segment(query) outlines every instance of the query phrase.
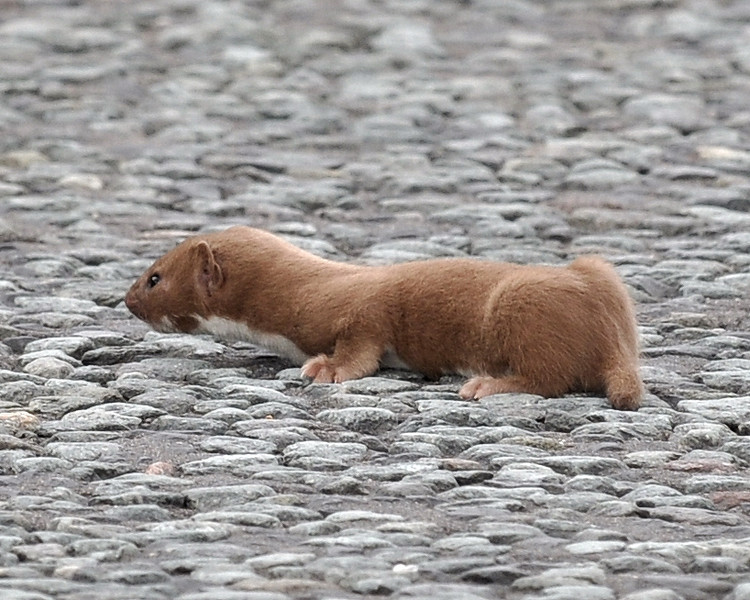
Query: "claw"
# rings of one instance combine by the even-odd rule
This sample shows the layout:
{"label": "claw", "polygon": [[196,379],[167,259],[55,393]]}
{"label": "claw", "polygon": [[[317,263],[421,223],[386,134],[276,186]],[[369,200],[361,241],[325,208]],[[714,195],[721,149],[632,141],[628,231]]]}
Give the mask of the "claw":
{"label": "claw", "polygon": [[319,355],[308,360],[302,367],[302,374],[313,379],[314,383],[340,383],[342,380],[341,376],[336,372],[336,368],[331,358],[325,355]]}

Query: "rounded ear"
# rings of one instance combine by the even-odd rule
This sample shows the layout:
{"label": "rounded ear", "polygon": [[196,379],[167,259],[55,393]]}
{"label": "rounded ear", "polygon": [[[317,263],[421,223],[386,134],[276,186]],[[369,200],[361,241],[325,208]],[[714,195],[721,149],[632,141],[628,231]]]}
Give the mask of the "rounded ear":
{"label": "rounded ear", "polygon": [[210,296],[224,284],[224,275],[222,270],[216,259],[215,254],[209,245],[206,241],[201,241],[193,248],[199,286]]}

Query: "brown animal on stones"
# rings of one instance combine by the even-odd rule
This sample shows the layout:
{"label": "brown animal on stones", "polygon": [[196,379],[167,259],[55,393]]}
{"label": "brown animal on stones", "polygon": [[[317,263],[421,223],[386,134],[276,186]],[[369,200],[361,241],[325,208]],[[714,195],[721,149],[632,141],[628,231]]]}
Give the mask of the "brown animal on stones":
{"label": "brown animal on stones", "polygon": [[522,392],[552,397],[578,391],[605,393],[615,409],[638,409],[644,391],[639,374],[638,336],[633,304],[622,281],[609,263],[596,256],[579,257],[567,266],[528,266],[471,259],[437,259],[382,266],[364,266],[337,262],[317,257],[267,232],[242,226],[189,238],[155,262],[130,288],[125,303],[132,313],[162,332],[209,333],[224,338],[248,340],[303,364],[302,373],[318,382],[341,382],[370,375],[382,365],[411,368],[433,378],[452,372],[471,376],[458,392],[465,399],[507,392]]}

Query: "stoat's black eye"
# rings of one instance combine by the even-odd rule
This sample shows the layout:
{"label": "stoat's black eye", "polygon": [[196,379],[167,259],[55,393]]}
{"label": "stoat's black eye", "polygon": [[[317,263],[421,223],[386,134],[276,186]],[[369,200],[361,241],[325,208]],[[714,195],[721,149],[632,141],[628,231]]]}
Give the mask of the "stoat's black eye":
{"label": "stoat's black eye", "polygon": [[160,276],[157,272],[149,277],[147,284],[149,288],[152,288],[158,284],[160,280]]}

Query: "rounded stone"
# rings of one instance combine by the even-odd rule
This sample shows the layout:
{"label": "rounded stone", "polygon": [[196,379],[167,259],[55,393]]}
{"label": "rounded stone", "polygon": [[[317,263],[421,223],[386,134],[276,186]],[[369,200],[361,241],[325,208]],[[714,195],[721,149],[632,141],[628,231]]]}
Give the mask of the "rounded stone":
{"label": "rounded stone", "polygon": [[373,435],[381,434],[393,429],[398,422],[398,416],[390,410],[373,407],[350,407],[346,408],[326,410],[318,413],[317,418],[323,421],[338,425],[352,431]]}
{"label": "rounded stone", "polygon": [[51,356],[49,357],[41,357],[33,360],[24,366],[24,371],[30,374],[46,378],[64,379],[72,375],[75,370],[74,366],[67,362]]}

